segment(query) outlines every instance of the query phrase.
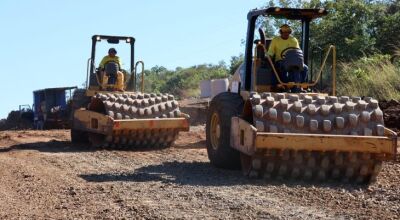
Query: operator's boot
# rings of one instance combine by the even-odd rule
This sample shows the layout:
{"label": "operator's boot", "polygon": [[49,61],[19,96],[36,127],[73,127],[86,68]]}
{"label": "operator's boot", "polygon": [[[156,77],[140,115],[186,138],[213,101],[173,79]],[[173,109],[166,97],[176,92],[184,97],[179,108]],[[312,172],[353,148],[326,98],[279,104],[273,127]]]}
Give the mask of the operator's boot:
{"label": "operator's boot", "polygon": [[107,87],[109,78],[106,74],[103,74],[101,85],[102,89],[105,90],[108,86]]}
{"label": "operator's boot", "polygon": [[122,72],[118,71],[117,74],[117,80],[116,85],[115,85],[117,90],[120,91],[124,91],[124,74]]}

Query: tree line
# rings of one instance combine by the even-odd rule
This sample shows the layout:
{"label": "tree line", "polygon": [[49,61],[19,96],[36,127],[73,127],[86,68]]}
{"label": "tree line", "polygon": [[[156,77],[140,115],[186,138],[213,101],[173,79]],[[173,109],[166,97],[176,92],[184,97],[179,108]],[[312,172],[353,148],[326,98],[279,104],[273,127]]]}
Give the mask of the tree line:
{"label": "tree line", "polygon": [[[360,63],[359,59],[365,59],[365,57],[388,57],[384,63],[394,54],[399,54],[400,42],[400,0],[329,0],[325,1],[315,0],[306,1],[292,0],[271,1],[262,7],[284,7],[307,8],[324,8],[328,10],[328,15],[311,23],[310,31],[310,41],[311,51],[315,48],[324,48],[331,44],[335,45],[337,49],[337,56],[339,63]],[[233,74],[243,61],[243,54],[239,54],[231,57],[229,65],[222,61],[217,64],[206,64],[198,65],[187,68],[178,67],[174,70],[169,70],[161,66],[157,66],[145,71],[146,80],[145,89],[148,92],[172,93],[180,97],[191,97],[199,94],[199,84],[201,80],[220,78],[226,77]],[[268,37],[272,37],[277,33],[276,30],[284,20],[268,19],[259,25],[265,29]],[[300,22],[296,23],[291,23],[295,36],[299,35],[301,32]],[[352,74],[354,71],[347,69],[342,74]],[[366,69],[362,71],[373,71]],[[358,64],[356,68],[361,68]],[[357,75],[353,80],[357,80]]]}
{"label": "tree line", "polygon": [[[274,1],[270,1],[266,7],[271,6],[287,7],[310,8],[324,8],[328,11],[328,15],[312,23],[310,29],[310,45],[313,47],[318,47],[322,48],[330,44],[336,45],[338,51],[337,55],[339,60],[345,62],[351,61],[367,55],[377,54],[393,54],[400,49],[400,0],[330,0],[324,1],[316,0],[304,1],[280,0],[278,4]],[[299,31],[299,24],[295,28]],[[272,25],[270,23],[264,25]]]}

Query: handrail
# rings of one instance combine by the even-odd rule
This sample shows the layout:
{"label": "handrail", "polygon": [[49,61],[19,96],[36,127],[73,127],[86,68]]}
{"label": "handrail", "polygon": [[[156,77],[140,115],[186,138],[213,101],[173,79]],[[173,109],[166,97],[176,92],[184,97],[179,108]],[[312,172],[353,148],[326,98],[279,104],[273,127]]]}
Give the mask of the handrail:
{"label": "handrail", "polygon": [[89,80],[89,64],[90,66],[89,61],[91,64],[91,60],[92,60],[90,57],[87,61],[87,71],[86,84],[86,88],[88,88]]}
{"label": "handrail", "polygon": [[[135,75],[135,69],[134,69],[129,73],[127,74],[131,74],[130,75],[129,79],[126,79],[125,84],[126,91],[127,90],[135,92],[136,87],[135,89],[135,86],[136,82]],[[128,87],[131,86],[133,87]]]}
{"label": "handrail", "polygon": [[[333,59],[333,72],[332,70],[333,79],[336,79],[336,47],[334,45],[330,45],[324,59],[318,74],[318,76],[314,83],[311,84],[311,86],[315,86],[319,80],[322,74],[322,70],[324,69],[327,59],[331,51],[332,51]],[[335,83],[332,85],[336,85]]]}
{"label": "handrail", "polygon": [[[86,88],[89,88],[89,85],[88,85],[90,82],[89,83],[90,79],[90,73],[91,75],[89,65],[93,65],[94,62],[93,61],[90,57],[87,62],[87,75],[86,84]],[[101,83],[99,78],[97,74],[95,74],[96,78],[96,80],[99,86],[102,86],[102,83]]]}
{"label": "handrail", "polygon": [[[100,87],[102,86],[102,82],[101,84],[98,74],[95,74],[97,82]],[[103,78],[103,74],[101,77]]]}
{"label": "handrail", "polygon": [[283,83],[281,80],[279,75],[276,70],[274,65],[270,57],[266,55],[268,62],[269,62],[278,81],[280,85],[287,86],[293,86],[310,87],[315,86],[318,82],[322,74],[322,70],[323,70],[326,64],[326,62],[332,50],[332,56],[333,60],[332,67],[332,95],[336,95],[336,48],[334,45],[330,45],[327,52],[326,53],[323,62],[319,71],[317,79],[312,83],[293,83],[295,82]]}
{"label": "handrail", "polygon": [[[257,90],[256,75],[257,70],[256,67],[257,66],[256,62],[253,62],[252,71],[253,69],[252,74],[252,84],[254,89]],[[257,46],[254,49],[254,55],[256,59],[257,57],[257,47],[259,44],[263,45],[259,42]]]}
{"label": "handrail", "polygon": [[[313,60],[313,59],[315,55],[316,53],[317,55],[317,51],[318,52],[322,53],[320,54],[321,64],[322,62],[322,58],[323,60],[322,55],[323,49],[321,47],[317,46],[315,46],[311,51],[311,61],[314,61]],[[309,70],[310,68],[310,77],[312,80],[313,76],[313,62],[312,62],[310,64]]]}
{"label": "handrail", "polygon": [[137,68],[139,64],[142,64],[141,80],[141,92],[144,93],[144,62],[142,61],[137,61],[135,65],[135,73],[137,73]]}
{"label": "handrail", "polygon": [[331,44],[332,48],[332,54],[333,58],[332,63],[333,61],[332,66],[332,95],[335,96],[336,96],[336,61],[337,63],[336,56],[336,47],[332,45]]}

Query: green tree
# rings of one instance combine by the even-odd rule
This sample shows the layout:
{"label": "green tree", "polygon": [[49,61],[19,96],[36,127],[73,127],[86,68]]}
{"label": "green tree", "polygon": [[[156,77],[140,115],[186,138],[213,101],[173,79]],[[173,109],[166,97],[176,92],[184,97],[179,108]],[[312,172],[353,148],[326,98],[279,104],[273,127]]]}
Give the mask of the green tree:
{"label": "green tree", "polygon": [[241,54],[238,56],[232,56],[230,60],[229,73],[231,75],[233,75],[235,72],[243,62],[244,60],[244,56],[245,55]]}
{"label": "green tree", "polygon": [[[324,1],[318,0],[302,1],[281,0],[277,1],[270,1],[266,6],[309,8],[326,8],[329,12],[327,16],[312,22],[310,34],[310,46],[324,48],[331,43],[337,46],[338,55],[339,60],[346,61],[353,60],[368,54],[372,54],[379,51],[392,54],[396,45],[399,45],[400,25],[400,1],[386,0],[381,1],[367,0],[330,0]],[[263,23],[267,33],[270,35],[283,23],[288,21],[270,19]],[[291,22],[295,36],[300,33],[300,22]]]}
{"label": "green tree", "polygon": [[[209,79],[224,78],[228,76],[228,70],[226,66],[225,62],[220,61],[217,65],[209,64],[205,64],[194,66],[187,68],[183,68],[181,67],[177,68],[173,71],[167,69],[161,66],[157,66],[145,71],[145,91],[148,92],[170,93],[175,95],[179,97],[191,97],[198,96],[200,92],[199,89],[200,80]],[[138,82],[140,82],[140,76],[138,76]]]}
{"label": "green tree", "polygon": [[366,54],[374,52],[375,39],[370,34],[370,29],[373,23],[373,11],[371,5],[365,2],[367,1],[353,0],[338,0],[334,1],[327,1],[322,3],[319,1],[310,1],[310,3],[305,3],[305,7],[325,7],[329,12],[327,16],[312,23],[311,28],[311,38],[310,45],[323,48],[330,44],[336,45],[338,51],[337,56],[339,60],[349,60],[356,59]]}
{"label": "green tree", "polygon": [[386,1],[378,3],[374,6],[374,24],[372,30],[372,36],[376,39],[376,43],[375,47],[383,53],[388,54],[394,54],[396,50],[398,50],[400,46],[400,1]]}

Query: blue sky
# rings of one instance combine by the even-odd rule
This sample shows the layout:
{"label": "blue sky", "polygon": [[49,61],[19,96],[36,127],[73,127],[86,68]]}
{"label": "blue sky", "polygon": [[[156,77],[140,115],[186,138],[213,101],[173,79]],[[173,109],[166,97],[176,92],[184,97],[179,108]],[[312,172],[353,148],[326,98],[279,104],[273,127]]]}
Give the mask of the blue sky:
{"label": "blue sky", "polygon": [[[100,0],[94,1],[58,0],[28,0],[24,1],[8,0],[0,0],[0,26],[2,30],[0,37],[0,46],[2,53],[0,61],[2,84],[0,88],[0,118],[5,118],[10,110],[17,109],[19,104],[32,104],[32,91],[51,87],[80,86],[85,82],[86,72],[86,62],[90,55],[91,36],[96,34],[132,36],[136,38],[136,59],[144,60],[146,69],[158,65],[173,69],[179,66],[184,67],[205,63],[217,63],[222,60],[229,62],[230,56],[245,52],[240,40],[245,39],[247,22],[246,15],[249,10],[265,5],[267,1],[257,0],[212,0],[190,1],[185,0],[111,1]],[[122,60],[128,63],[128,58],[124,59],[122,50],[121,55]]]}

